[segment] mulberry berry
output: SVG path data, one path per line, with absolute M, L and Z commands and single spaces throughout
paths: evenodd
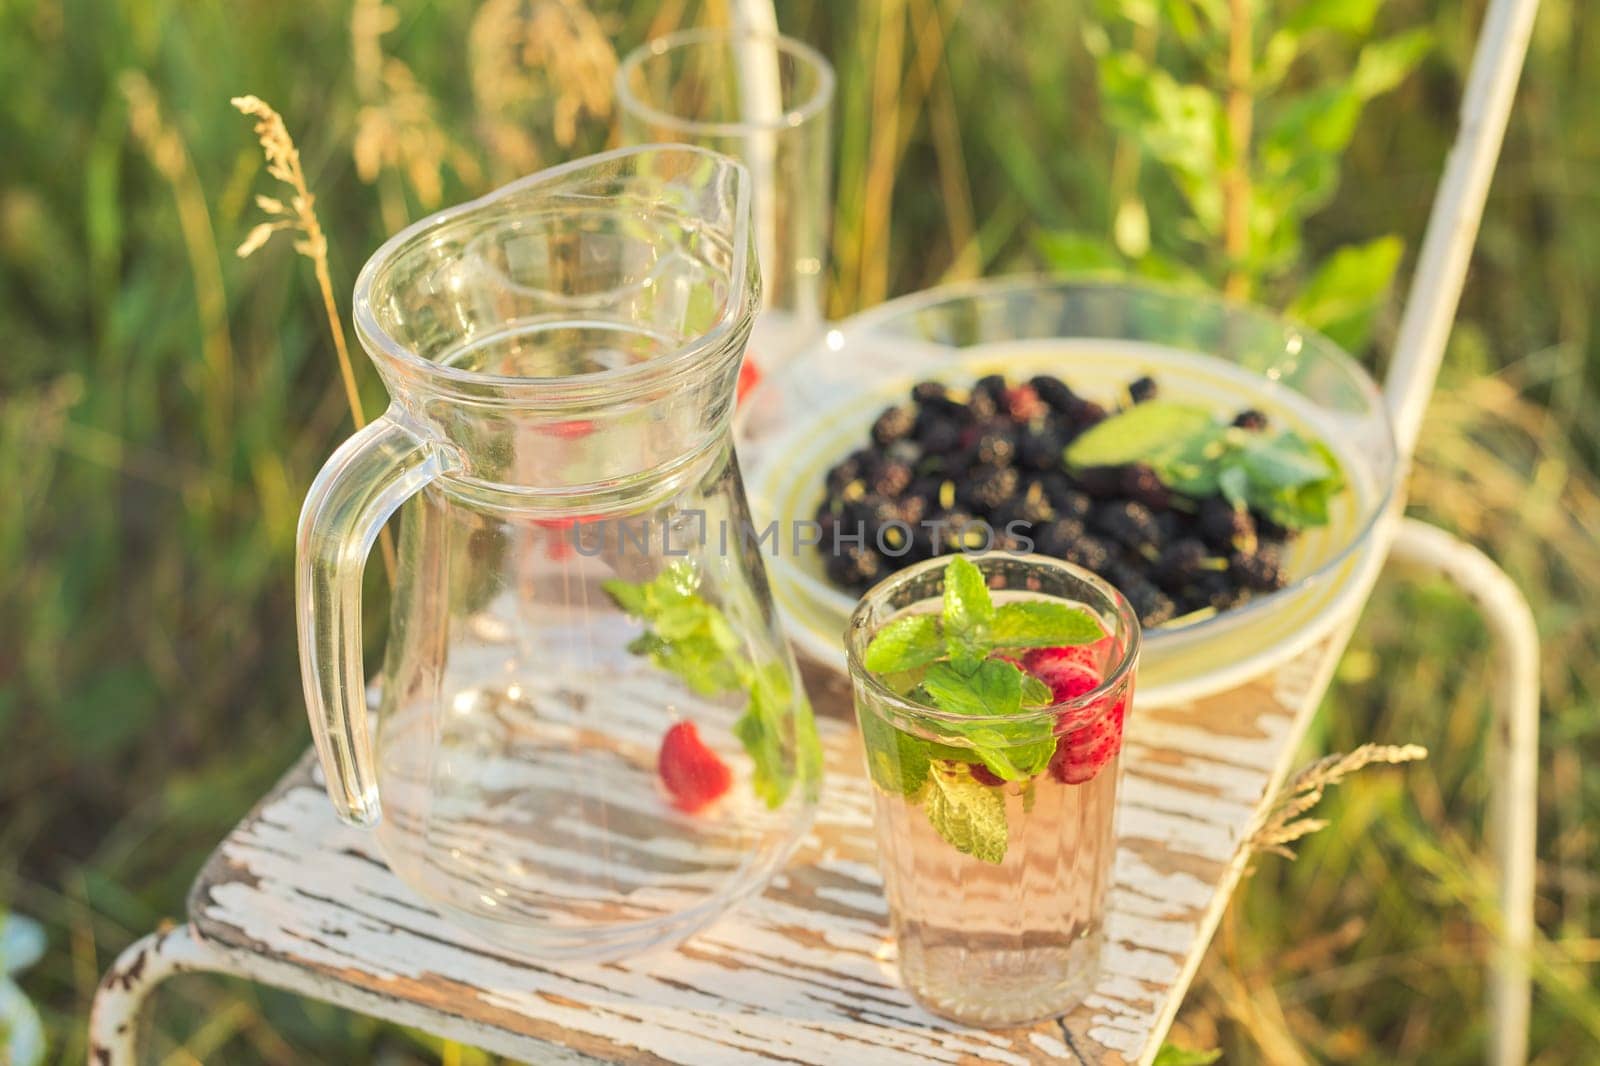
M 1068 548 L 1062 557 L 1067 561 L 1100 574 L 1109 566 L 1111 559 L 1111 551 L 1104 542 L 1093 536 L 1085 534 L 1077 538 Z
M 962 427 L 948 414 L 925 411 L 918 417 L 915 429 L 916 439 L 927 455 L 943 457 L 954 451 L 959 446 L 962 434 Z
M 1075 471 L 1073 476 L 1080 488 L 1091 497 L 1098 499 L 1114 499 L 1122 493 L 1123 466 L 1092 466 L 1081 468 Z
M 1081 433 L 1107 418 L 1107 411 L 1102 405 L 1077 397 L 1064 414 L 1076 433 Z
M 1257 542 L 1256 530 L 1252 517 L 1248 511 L 1234 507 L 1226 500 L 1219 496 L 1202 499 L 1198 513 L 1198 523 L 1201 534 L 1209 545 L 1218 551 L 1254 553 Z
M 1270 548 L 1262 547 L 1252 554 L 1237 552 L 1230 556 L 1228 562 L 1228 574 L 1235 582 L 1249 589 L 1259 591 L 1270 591 L 1282 588 L 1286 582 L 1278 552 Z
M 883 558 L 875 549 L 848 544 L 841 547 L 840 551 L 827 557 L 825 567 L 828 577 L 836 583 L 854 590 L 864 591 L 881 578 L 885 572 L 885 563 Z
M 1152 467 L 1143 463 L 1132 463 L 1121 468 L 1120 487 L 1122 494 L 1128 498 L 1154 510 L 1162 510 L 1168 507 L 1171 501 L 1170 493 Z
M 1154 379 L 1148 376 L 1142 376 L 1129 384 L 1128 393 L 1133 404 L 1139 404 L 1149 401 L 1157 395 L 1158 387 Z
M 1258 409 L 1250 408 L 1239 412 L 1234 419 L 1232 424 L 1236 427 L 1252 432 L 1259 432 L 1265 430 L 1268 424 L 1267 416 Z
M 870 472 L 869 485 L 872 491 L 884 497 L 898 497 L 907 490 L 913 479 L 913 470 L 909 464 L 897 460 L 884 458 L 874 463 Z
M 987 513 L 1007 502 L 1015 495 L 1019 480 L 1017 472 L 1009 467 L 978 465 L 969 471 L 963 483 L 958 486 L 957 499 L 965 506 L 975 511 Z
M 1219 611 L 1225 610 L 1239 603 L 1245 595 L 1222 571 L 1208 570 L 1198 574 L 1182 593 L 1186 607 L 1190 610 L 1210 608 Z
M 1035 541 L 1035 551 L 1056 558 L 1068 558 L 1072 547 L 1084 536 L 1084 527 L 1081 521 L 1071 518 L 1059 518 L 1034 530 L 1032 534 Z
M 1160 547 L 1161 533 L 1153 513 L 1142 504 L 1130 500 L 1100 505 L 1090 513 L 1090 527 L 1135 552 Z
M 1037 396 L 1051 408 L 1060 413 L 1067 413 L 1076 397 L 1075 393 L 1059 378 L 1049 375 L 1040 375 L 1032 378 L 1028 383 L 1034 390 Z
M 872 438 L 879 446 L 887 446 L 910 435 L 914 427 L 916 417 L 910 409 L 902 406 L 896 406 L 885 409 L 873 424 L 871 431 Z
M 911 398 L 913 402 L 919 405 L 937 404 L 942 401 L 948 400 L 948 389 L 942 382 L 927 380 L 915 384 L 911 391 Z
M 972 453 L 978 463 L 995 466 L 1010 466 L 1016 457 L 1017 444 L 1015 431 L 1007 425 L 997 420 L 983 425 L 972 443 Z
M 1003 375 L 987 375 L 976 382 L 972 388 L 968 404 L 973 413 L 981 419 L 991 418 L 1005 409 L 1007 385 Z
M 1210 557 L 1205 545 L 1196 538 L 1183 538 L 1170 543 L 1158 559 L 1154 571 L 1160 583 L 1169 587 L 1178 587 L 1189 583 L 1202 573 L 1208 572 Z
M 1066 442 L 1058 431 L 1048 426 L 1028 428 L 1021 434 L 1017 451 L 1018 464 L 1025 468 L 1037 471 L 1048 471 L 1057 469 L 1062 461 L 1062 455 Z

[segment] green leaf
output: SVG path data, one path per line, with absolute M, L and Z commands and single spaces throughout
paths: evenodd
M 945 654 L 946 648 L 935 617 L 929 614 L 918 614 L 901 617 L 886 624 L 874 635 L 863 656 L 863 664 L 869 671 L 882 674 L 904 672 L 937 660 Z
M 982 573 L 978 567 L 961 555 L 955 555 L 944 570 L 943 625 L 945 640 L 953 656 L 959 651 L 975 651 L 982 648 L 988 628 L 994 617 L 994 605 Z
M 1403 242 L 1392 234 L 1363 244 L 1342 247 L 1325 259 L 1288 307 L 1287 314 L 1322 332 L 1349 351 L 1360 351 L 1366 347 L 1374 319 L 1390 289 L 1403 254 Z
M 1008 839 L 1004 800 L 1000 790 L 983 785 L 964 771 L 948 772 L 936 768 L 929 773 L 925 804 L 928 820 L 940 836 L 961 852 L 984 862 L 998 865 L 1004 860 Z
M 1105 636 L 1104 630 L 1088 611 L 1062 603 L 1043 600 L 1034 600 L 1008 603 L 999 606 L 990 629 L 990 638 L 995 646 L 1011 648 L 1030 647 L 1053 647 L 1091 643 Z
M 1158 400 L 1134 406 L 1099 423 L 1072 442 L 1064 454 L 1068 464 L 1075 467 L 1114 465 L 1143 461 L 1187 443 L 1190 439 L 1211 429 L 1216 424 L 1212 413 L 1204 408 Z
M 1286 19 L 1284 29 L 1301 34 L 1319 30 L 1329 30 L 1357 37 L 1365 36 L 1369 31 L 1375 15 L 1381 6 L 1382 0 L 1307 0 Z
M 1021 699 L 1023 708 L 1039 708 L 1051 705 L 1054 699 L 1052 690 L 1049 685 L 1030 674 L 1024 673 L 1022 680 Z
M 1154 1066 L 1209 1066 L 1221 1058 L 1221 1050 L 1194 1050 L 1182 1048 L 1169 1043 L 1163 1043 L 1151 1065 Z
M 929 743 L 898 730 L 870 708 L 863 708 L 858 715 L 869 773 L 875 784 L 889 794 L 911 798 L 920 793 L 928 777 L 931 759 Z
M 1427 28 L 1417 28 L 1364 46 L 1359 53 L 1355 69 L 1350 78 L 1352 88 L 1364 101 L 1388 92 L 1400 85 L 1434 45 L 1434 36 Z
M 969 724 L 958 729 L 973 745 L 972 754 L 997 776 L 1009 781 L 1026 779 L 1044 771 L 1056 749 L 1057 741 L 1053 731 L 1054 719 L 1045 714 L 1038 719 L 1015 722 L 999 722 L 992 725 Z
M 1022 673 L 1016 665 L 996 659 L 982 661 L 971 676 L 965 676 L 949 663 L 934 663 L 923 678 L 923 685 L 936 707 L 949 713 L 973 716 L 1007 715 L 1016 714 L 1021 708 Z
M 771 809 L 780 806 L 792 788 L 794 776 L 784 752 L 783 733 L 785 724 L 791 719 L 793 692 L 786 665 L 771 664 L 755 673 L 750 688 L 750 701 L 746 712 L 735 724 L 733 730 L 753 762 L 752 789 Z M 800 737 L 796 735 L 796 748 L 800 746 Z
M 1223 468 L 1217 476 L 1216 481 L 1218 490 L 1236 510 L 1248 506 L 1250 479 L 1244 468 L 1238 465 L 1231 465 Z
M 1071 231 L 1047 231 L 1038 235 L 1035 244 L 1046 262 L 1055 272 L 1104 276 L 1122 276 L 1128 271 L 1121 257 L 1107 241 L 1101 238 Z
M 1271 490 L 1299 487 L 1331 477 L 1336 471 L 1302 438 L 1291 431 L 1272 436 L 1256 435 L 1242 450 L 1238 463 L 1252 485 Z

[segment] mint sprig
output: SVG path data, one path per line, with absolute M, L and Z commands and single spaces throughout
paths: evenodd
M 809 789 L 815 789 L 820 780 L 822 754 L 810 706 L 802 692 L 796 697 L 787 664 L 779 662 L 756 664 L 722 610 L 705 600 L 698 590 L 699 574 L 689 563 L 676 563 L 646 583 L 632 583 L 614 579 L 602 582 L 602 588 L 622 610 L 645 624 L 644 632 L 627 646 L 632 654 L 648 656 L 653 664 L 681 679 L 693 693 L 707 698 L 742 692 L 748 701 L 744 714 L 734 723 L 733 732 L 753 762 L 752 788 L 771 809 L 783 804 L 796 779 L 784 758 L 784 739 L 792 733 L 799 773 Z
M 1159 400 L 1136 405 L 1095 425 L 1072 442 L 1063 453 L 1068 466 L 1076 468 L 1144 463 L 1152 467 L 1163 484 L 1174 491 L 1198 497 L 1222 494 L 1237 508 L 1251 507 L 1291 530 L 1327 524 L 1331 499 L 1345 486 L 1339 462 L 1323 442 L 1309 440 L 1292 430 L 1253 433 L 1221 421 L 1205 408 Z
M 1003 781 L 1026 781 L 1046 769 L 1058 743 L 1049 717 L 1008 721 L 1024 710 L 1047 707 L 1053 698 L 1049 687 L 1003 655 L 1023 649 L 1091 643 L 1104 637 L 1104 630 L 1088 611 L 1048 600 L 1015 601 L 996 606 L 979 567 L 958 555 L 945 566 L 942 613 L 905 615 L 882 626 L 862 653 L 863 665 L 901 694 L 964 719 L 941 721 L 940 728 L 965 742 L 963 746 L 935 743 L 899 730 L 868 707 L 860 715 L 869 771 L 878 788 L 923 804 L 934 830 L 960 851 L 986 862 L 1003 861 L 1007 838 L 1003 795 L 973 776 L 969 765 L 980 764 Z

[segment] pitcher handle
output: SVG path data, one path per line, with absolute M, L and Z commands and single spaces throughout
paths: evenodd
M 377 822 L 381 811 L 366 707 L 362 644 L 362 578 L 368 555 L 384 524 L 402 502 L 441 474 L 446 467 L 439 446 L 410 429 L 393 405 L 384 415 L 348 439 L 328 460 L 309 489 L 300 516 L 297 537 L 296 587 L 298 642 L 303 689 L 314 740 L 326 778 L 327 791 L 339 817 L 350 825 L 371 826 Z

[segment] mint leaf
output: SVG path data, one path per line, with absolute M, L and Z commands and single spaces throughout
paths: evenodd
M 1004 780 L 1021 780 L 1043 772 L 1054 754 L 1057 742 L 1053 732 L 1053 720 L 1048 716 L 1032 721 L 996 723 L 992 725 L 965 725 L 958 730 L 973 746 L 972 753 L 989 769 Z
M 863 656 L 863 665 L 871 672 L 883 674 L 904 672 L 937 660 L 945 655 L 946 649 L 935 617 L 928 613 L 898 618 L 882 627 L 873 637 Z
M 782 805 L 793 786 L 795 774 L 786 757 L 788 743 L 810 790 L 820 781 L 821 751 L 809 705 L 802 692 L 797 698 L 787 663 L 775 662 L 758 665 L 750 659 L 745 644 L 722 611 L 698 594 L 699 575 L 690 565 L 679 563 L 665 569 L 649 582 L 633 583 L 612 579 L 601 586 L 620 608 L 645 624 L 645 631 L 628 645 L 630 653 L 648 657 L 655 666 L 681 679 L 690 691 L 705 698 L 743 692 L 748 699 L 745 712 L 732 728 L 753 763 L 752 789 L 771 808 Z
M 996 611 L 990 630 L 990 637 L 994 645 L 1001 647 L 1053 647 L 1091 643 L 1105 636 L 1104 630 L 1086 610 L 1058 602 L 1043 600 L 1030 600 L 1003 604 Z
M 995 612 L 990 592 L 978 567 L 961 555 L 957 555 L 947 564 L 944 574 L 943 619 L 944 635 L 952 657 L 958 654 L 976 655 L 981 651 L 989 625 L 993 620 Z
M 971 676 L 965 676 L 949 663 L 936 663 L 929 667 L 922 683 L 935 705 L 940 709 L 951 713 L 972 716 L 1005 715 L 1017 714 L 1021 707 L 1022 673 L 1015 665 L 996 659 L 982 661 Z
M 1250 481 L 1248 473 L 1242 466 L 1231 465 L 1222 469 L 1216 478 L 1217 486 L 1221 493 L 1236 510 L 1247 506 L 1250 493 Z
M 1067 464 L 1076 467 L 1120 465 L 1138 461 L 1150 462 L 1153 456 L 1169 451 L 1214 427 L 1215 419 L 1208 409 L 1167 401 L 1155 400 L 1136 405 L 1100 422 L 1075 439 L 1065 451 Z
M 792 690 L 786 665 L 770 664 L 766 668 L 753 672 L 750 688 L 750 700 L 745 714 L 735 724 L 733 730 L 753 762 L 752 789 L 771 809 L 781 805 L 793 784 L 793 774 L 784 757 L 783 730 L 792 708 Z
M 859 716 L 869 773 L 875 784 L 886 792 L 911 798 L 920 793 L 929 775 L 931 755 L 928 743 L 897 729 L 871 709 L 863 709 Z
M 1000 790 L 983 785 L 964 771 L 951 772 L 935 769 L 929 773 L 925 805 L 929 822 L 940 836 L 961 852 L 984 862 L 997 865 L 1004 860 L 1008 839 L 1004 800 Z
M 985 660 L 970 678 L 944 662 L 931 665 L 922 684 L 933 704 L 942 710 L 971 717 L 976 721 L 957 723 L 942 723 L 942 727 L 970 742 L 972 751 L 964 759 L 976 758 L 1004 780 L 1018 780 L 1044 771 L 1057 745 L 1050 716 L 1025 721 L 985 721 L 989 716 L 1017 714 L 1022 708 L 1024 688 L 1029 677 L 1013 664 L 999 659 Z M 1039 706 L 1048 706 L 1051 696 L 1046 688 Z M 1034 697 L 1042 695 L 1035 688 Z
M 1238 463 L 1253 484 L 1274 489 L 1296 488 L 1336 475 L 1336 467 L 1332 467 L 1298 434 L 1286 432 L 1276 436 L 1253 441 L 1243 447 Z
M 1054 699 L 1051 687 L 1031 674 L 1024 673 L 1022 681 L 1021 700 L 1023 708 L 1041 708 L 1051 705 Z

